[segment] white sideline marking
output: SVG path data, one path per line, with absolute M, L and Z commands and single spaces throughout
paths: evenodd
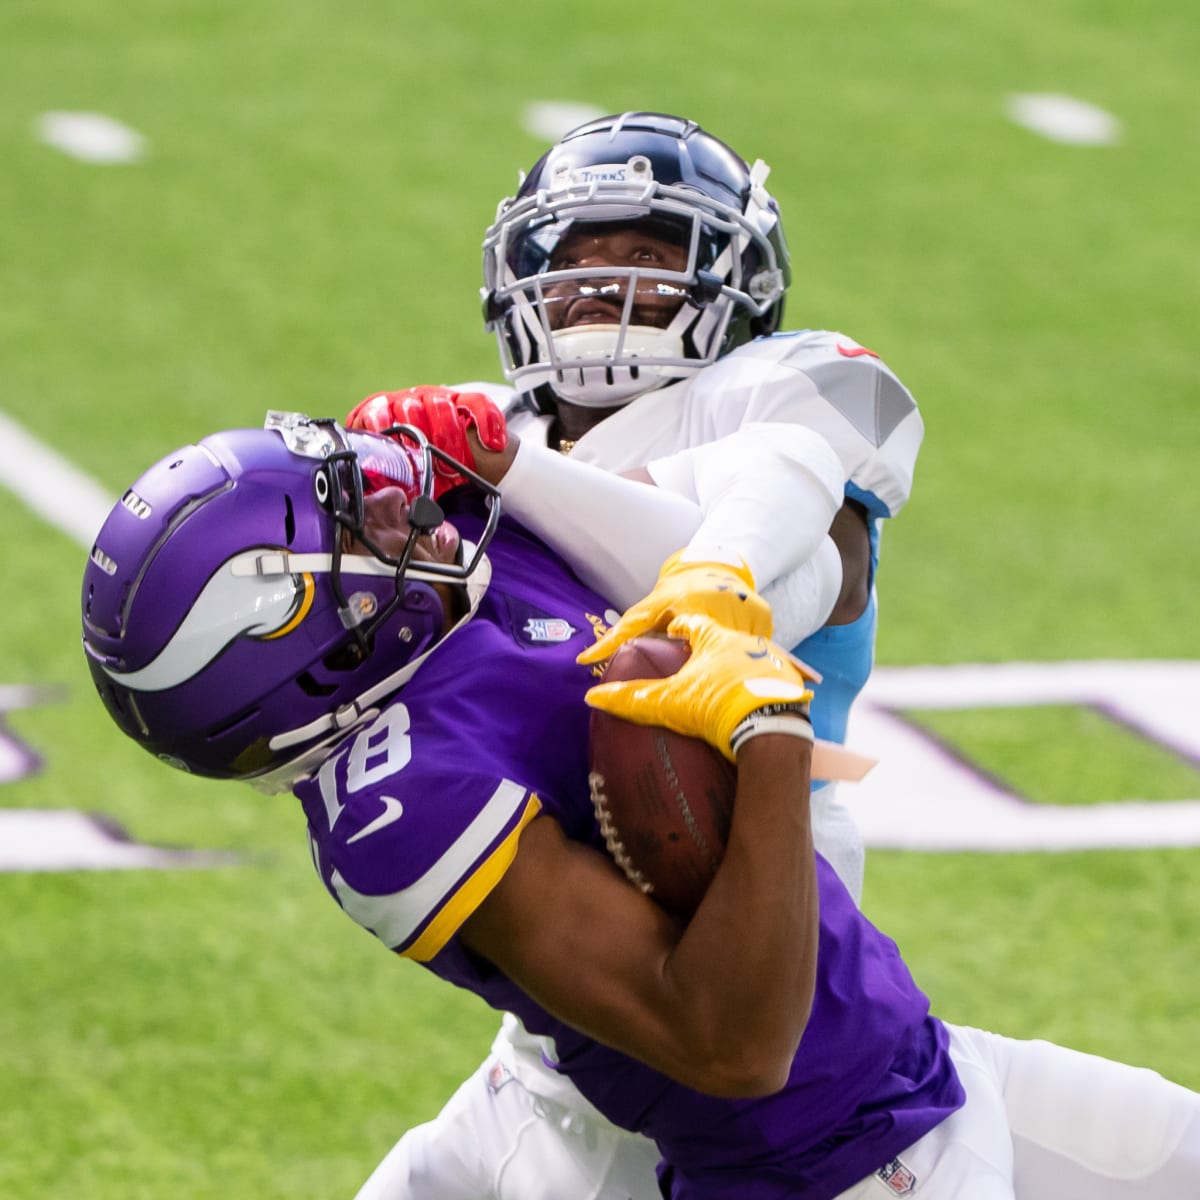
M 0 812 L 5 837 L 0 842 L 0 873 L 85 870 L 144 869 L 175 869 L 187 867 L 210 867 L 235 863 L 237 858 L 228 852 L 170 849 L 144 845 L 131 841 L 120 827 L 99 817 L 73 810 L 30 810 L 10 809 Z
M 139 133 L 113 118 L 98 113 L 53 111 L 41 114 L 35 122 L 35 134 L 42 142 L 78 160 L 94 164 L 124 164 L 138 161 L 146 154 L 147 140 Z
M 1031 803 L 898 716 L 896 709 L 954 709 L 1051 705 L 1088 705 L 1140 736 L 1200 766 L 1200 661 L 1098 661 L 876 668 L 852 711 L 847 746 L 879 756 L 880 764 L 859 784 L 839 784 L 839 797 L 856 817 L 868 845 L 930 851 L 1050 851 L 1200 846 L 1200 798 L 1193 796 L 1155 803 L 1130 796 L 1126 802 L 1059 806 Z
M 1050 140 L 1072 145 L 1112 145 L 1121 139 L 1121 124 L 1113 115 L 1098 107 L 1072 97 L 1054 94 L 1018 94 L 1007 96 L 1006 107 L 1009 118 L 1014 122 Z
M 528 132 L 540 138 L 553 142 L 570 130 L 587 122 L 607 115 L 606 111 L 591 105 L 579 103 L 545 101 L 527 105 L 522 115 L 522 126 Z
M 0 412 L 0 484 L 10 490 L 32 511 L 86 549 L 90 549 L 97 533 L 117 500 L 105 488 L 35 437 L 16 421 Z

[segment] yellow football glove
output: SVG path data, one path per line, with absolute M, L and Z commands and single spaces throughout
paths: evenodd
M 611 656 L 622 644 L 645 633 L 666 630 L 671 619 L 690 614 L 702 615 L 727 628 L 767 639 L 772 633 L 773 619 L 770 607 L 755 590 L 752 574 L 746 565 L 734 566 L 725 563 L 681 561 L 682 549 L 669 557 L 661 568 L 655 588 L 647 596 L 630 607 L 604 637 L 579 655 L 578 661 L 584 665 L 599 662 Z
M 706 616 L 691 614 L 672 619 L 666 632 L 689 641 L 691 654 L 676 674 L 662 679 L 621 681 L 593 686 L 585 695 L 588 705 L 636 723 L 661 726 L 707 742 L 732 761 L 742 741 L 758 732 L 787 732 L 812 739 L 806 710 L 813 694 L 807 683 L 816 675 L 765 637 L 729 630 Z

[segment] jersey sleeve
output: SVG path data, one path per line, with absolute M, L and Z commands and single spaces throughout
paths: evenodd
M 694 557 L 725 561 L 728 554 L 738 554 L 749 567 L 758 586 L 775 581 L 816 556 L 844 497 L 846 481 L 841 461 L 822 435 L 795 423 L 747 422 L 728 435 L 649 463 L 646 468 L 660 490 L 669 490 L 699 505 L 704 518 L 687 546 Z
M 653 587 L 663 560 L 690 541 L 703 517 L 701 508 L 691 500 L 671 491 L 631 480 L 566 457 L 532 441 L 523 442 L 500 486 L 506 513 L 553 547 L 584 582 L 622 610 L 637 601 Z
M 514 858 L 521 832 L 542 808 L 538 797 L 516 782 L 466 770 L 423 773 L 411 762 L 405 763 L 403 776 L 394 771 L 371 780 L 370 773 L 382 771 L 387 748 L 377 722 L 349 749 L 327 760 L 317 777 L 296 789 L 307 813 L 314 863 L 324 885 L 347 915 L 397 953 L 424 963 L 438 953 L 500 880 Z

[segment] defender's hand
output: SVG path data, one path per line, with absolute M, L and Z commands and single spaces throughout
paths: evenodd
M 744 563 L 736 567 L 725 563 L 682 561 L 683 551 L 678 551 L 665 561 L 653 591 L 629 608 L 605 636 L 578 657 L 581 663 L 595 663 L 609 657 L 624 643 L 647 632 L 666 630 L 673 619 L 690 614 L 702 615 L 729 629 L 765 638 L 772 634 L 773 622 L 770 606 L 755 592 L 753 577 Z
M 691 654 L 674 676 L 650 680 L 632 680 L 596 685 L 585 694 L 588 705 L 636 723 L 662 726 L 685 735 L 702 738 L 731 760 L 742 741 L 758 732 L 787 732 L 812 739 L 806 710 L 813 694 L 808 684 L 816 675 L 765 637 L 729 630 L 706 616 L 693 614 L 674 618 L 666 632 L 689 641 Z
M 507 446 L 508 436 L 504 417 L 494 402 L 481 393 L 459 392 L 437 386 L 419 386 L 400 391 L 377 393 L 366 398 L 351 411 L 346 420 L 347 429 L 363 429 L 381 433 L 396 425 L 405 424 L 418 428 L 432 445 L 469 469 L 475 470 L 475 461 L 467 437 L 468 428 L 474 427 L 481 444 L 488 450 L 501 451 Z M 435 498 L 462 481 L 462 476 L 441 460 L 435 460 Z

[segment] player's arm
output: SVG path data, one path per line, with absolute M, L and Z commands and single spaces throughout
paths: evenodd
M 511 436 L 505 453 L 491 454 L 473 439 L 477 471 L 500 488 L 505 511 L 553 547 L 583 581 L 623 610 L 645 595 L 653 586 L 663 561 L 675 550 L 692 542 L 704 519 L 703 509 L 693 500 L 613 474 L 591 464 L 571 460 L 543 446 Z
M 346 418 L 347 427 L 385 433 L 400 425 L 415 426 L 434 446 L 502 488 L 506 510 L 554 546 L 584 580 L 622 607 L 641 597 L 653 584 L 660 562 L 672 551 L 689 541 L 704 515 L 696 505 L 666 492 L 647 489 L 594 467 L 572 462 L 562 474 L 557 468 L 562 457 L 532 443 L 526 444 L 519 470 L 513 465 L 522 449 L 520 440 L 506 428 L 505 414 L 493 395 L 438 387 L 425 386 L 372 394 L 353 408 Z M 462 480 L 446 464 L 439 461 L 435 497 Z
M 871 584 L 871 556 L 868 520 L 864 506 L 856 500 L 847 499 L 832 520 L 829 537 L 837 551 L 841 569 L 837 597 L 826 620 L 829 625 L 848 625 L 862 615 L 869 601 Z
M 871 552 L 867 513 L 864 504 L 847 498 L 833 518 L 826 541 L 819 546 L 810 560 L 777 580 L 764 582 L 762 591 L 775 613 L 777 637 L 782 644 L 794 645 L 824 624 L 839 625 L 851 623 L 863 613 L 869 600 L 871 583 Z M 621 473 L 626 478 L 657 487 L 656 482 L 648 467 L 636 467 Z
M 691 921 L 682 927 L 626 881 L 606 856 L 566 839 L 554 819 L 539 817 L 523 832 L 515 858 L 498 885 L 461 928 L 462 939 L 563 1021 L 698 1090 L 724 1096 L 766 1095 L 784 1085 L 811 1008 L 817 955 L 818 907 L 808 801 L 812 744 L 805 735 L 803 716 L 792 715 L 796 733 L 766 732 L 738 746 L 738 785 L 730 834 L 722 863 Z M 654 723 L 674 723 L 666 694 L 673 693 L 684 723 L 700 712 L 711 740 L 729 745 L 730 724 L 742 727 L 744 705 L 762 706 L 762 697 L 748 692 L 730 708 L 727 697 L 713 698 L 723 678 L 732 690 L 730 669 L 697 644 L 691 685 L 680 694 L 677 689 L 686 669 L 639 700 Z M 732 654 L 768 644 L 693 619 L 689 627 L 714 638 L 734 638 Z M 787 680 L 774 694 L 794 697 L 804 678 L 786 659 L 774 659 Z
M 398 424 L 418 427 L 437 447 L 500 486 L 507 511 L 557 549 L 582 579 L 625 609 L 653 588 L 660 562 L 681 544 L 689 561 L 709 561 L 747 567 L 753 586 L 762 587 L 791 574 L 786 606 L 789 641 L 796 641 L 822 624 L 833 607 L 841 581 L 841 566 L 827 534 L 844 489 L 840 461 L 819 435 L 799 427 L 745 427 L 712 444 L 683 451 L 658 465 L 671 481 L 654 490 L 509 436 L 502 413 L 490 396 L 438 387 L 420 387 L 371 395 L 348 414 L 347 426 L 385 432 Z M 452 473 L 438 479 L 438 491 L 454 485 L 459 479 Z
M 840 462 L 819 436 L 801 428 L 745 428 L 712 443 L 672 456 L 673 470 L 666 486 L 646 489 L 639 479 L 617 476 L 529 443 L 509 446 L 503 454 L 492 454 L 474 442 L 477 470 L 501 488 L 507 511 L 557 549 L 581 578 L 625 608 L 651 591 L 664 557 L 682 545 L 692 560 L 745 564 L 759 589 L 796 571 L 806 571 L 805 589 L 813 604 L 796 639 L 824 623 L 837 597 L 842 575 L 827 532 L 842 501 L 844 482 Z

